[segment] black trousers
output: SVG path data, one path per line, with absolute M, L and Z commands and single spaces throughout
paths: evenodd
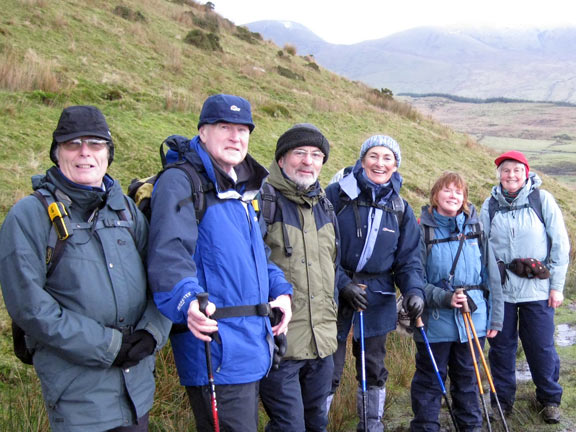
M 253 432 L 258 430 L 258 400 L 259 382 L 243 384 L 219 385 L 216 388 L 217 412 L 221 432 Z M 210 390 L 210 386 L 188 386 L 186 389 L 195 418 L 197 432 L 210 432 L 214 430 Z

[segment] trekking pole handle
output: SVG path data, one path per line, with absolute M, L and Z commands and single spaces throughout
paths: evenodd
M 461 310 L 462 313 L 471 313 L 467 300 L 463 303 Z M 456 294 L 465 294 L 463 288 L 457 288 L 455 291 Z
M 424 326 L 423 321 L 421 317 L 417 317 L 419 318 L 416 318 L 415 323 L 416 328 L 423 328 Z
M 200 292 L 202 293 L 197 294 L 196 298 L 197 298 L 199 305 L 199 310 L 204 314 L 206 314 L 206 309 L 208 305 L 209 301 L 209 294 L 205 292 Z

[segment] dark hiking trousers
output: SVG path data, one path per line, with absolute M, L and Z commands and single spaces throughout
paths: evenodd
M 389 373 L 385 367 L 386 343 L 386 335 L 371 337 L 365 339 L 365 352 L 366 374 L 367 387 L 376 387 L 380 388 L 384 387 Z M 342 341 L 338 340 L 338 348 L 334 356 L 334 373 L 332 381 L 332 388 L 331 393 L 334 393 L 339 386 L 345 363 L 346 351 L 346 340 Z M 356 378 L 359 384 L 361 383 L 361 353 L 359 340 L 353 340 L 353 353 L 355 357 L 356 373 Z
M 474 367 L 468 343 L 452 342 L 430 343 L 430 345 L 443 382 L 446 382 L 447 374 L 450 378 L 450 387 L 449 392 L 455 417 L 460 429 L 464 431 L 482 427 L 482 416 Z M 440 430 L 439 416 L 443 398 L 442 391 L 428 352 L 425 343 L 417 342 L 416 369 L 411 386 L 411 399 L 414 416 L 409 429 L 413 432 L 436 432 Z M 481 344 L 484 345 L 484 338 L 480 338 Z
M 323 359 L 297 360 L 285 360 L 281 362 L 278 370 L 272 370 L 260 383 L 260 394 L 262 402 L 270 420 L 265 430 L 269 432 L 325 432 L 328 422 L 326 400 L 330 392 L 332 375 L 334 366 L 332 355 Z
M 536 390 L 536 398 L 543 405 L 555 404 L 560 405 L 562 394 L 562 388 L 559 383 L 560 360 L 554 345 L 554 308 L 548 307 L 548 300 L 519 303 L 505 303 L 503 329 L 496 337 L 490 340 L 489 360 L 497 395 L 504 410 L 511 409 L 515 401 L 516 387 L 516 354 L 518 346 L 518 336 L 521 341 Z
M 220 432 L 252 432 L 257 431 L 258 425 L 258 382 L 244 384 L 224 385 L 216 386 L 216 394 Z M 214 431 L 210 391 L 209 386 L 188 386 L 186 389 L 193 411 L 196 423 L 196 430 L 200 432 L 209 432 Z

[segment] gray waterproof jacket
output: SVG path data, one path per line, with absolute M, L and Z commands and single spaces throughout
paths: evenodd
M 489 198 L 485 200 L 481 212 L 481 221 L 492 245 L 497 260 L 509 263 L 515 258 L 534 258 L 545 263 L 550 271 L 550 279 L 525 278 L 519 277 L 507 269 L 507 279 L 503 287 L 504 302 L 514 303 L 547 300 L 551 289 L 563 292 L 569 260 L 569 241 L 561 210 L 551 194 L 544 190 L 540 190 L 543 217 L 545 224 L 541 222 L 533 208 L 521 206 L 528 204 L 528 194 L 543 183 L 535 173 L 530 173 L 529 179 L 512 203 L 506 202 L 500 185 L 493 187 L 491 195 L 497 199 L 500 206 L 510 208 L 519 207 L 515 210 L 496 212 L 491 222 L 489 212 Z
M 45 175 L 33 177 L 33 188 L 60 189 L 72 200 L 67 205 L 74 229 L 73 235 L 67 239 L 63 254 L 48 279 L 45 258 L 51 226 L 46 210 L 36 197 L 28 196 L 16 203 L 8 214 L 0 230 L 0 283 L 8 312 L 12 318 L 27 333 L 27 345 L 35 350 L 33 363 L 40 380 L 52 431 L 101 431 L 130 424 L 152 408 L 155 386 L 153 373 L 155 361 L 154 355 L 148 356 L 137 365 L 125 370 L 111 365 L 120 350 L 122 335 L 120 328 L 146 329 L 155 339 L 159 350 L 166 341 L 171 323 L 160 314 L 147 290 L 146 275 L 143 260 L 147 244 L 147 222 L 131 200 L 126 200 L 119 185 L 109 177 L 105 177 L 106 191 L 94 188 L 82 188 L 69 182 L 54 166 Z M 120 226 L 118 212 L 129 205 L 132 229 Z M 79 229 L 91 216 L 92 220 L 88 229 Z

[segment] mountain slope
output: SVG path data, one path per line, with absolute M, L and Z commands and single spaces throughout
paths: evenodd
M 108 171 L 126 188 L 132 178 L 150 176 L 160 168 L 158 148 L 163 139 L 172 134 L 194 136 L 201 104 L 207 96 L 218 92 L 238 94 L 251 100 L 256 127 L 250 139 L 249 152 L 266 167 L 273 160 L 275 145 L 280 135 L 295 123 L 311 122 L 321 129 L 331 143 L 329 159 L 322 172 L 321 181 L 324 186 L 337 170 L 356 161 L 361 143 L 372 134 L 390 134 L 401 144 L 403 184 L 402 193 L 417 213 L 427 199 L 431 183 L 445 170 L 459 170 L 470 183 L 470 200 L 479 206 L 494 183 L 494 154 L 467 138 L 365 85 L 339 76 L 270 42 L 266 42 L 189 0 L 3 0 L 0 22 L 0 193 L 0 222 L 16 200 L 30 193 L 30 177 L 50 167 L 49 152 L 51 135 L 63 107 L 73 104 L 93 104 L 105 113 L 116 144 L 115 160 Z M 49 430 L 34 369 L 22 367 L 13 356 L 7 311 L 0 299 L 0 411 L 0 430 Z M 162 350 L 156 371 L 158 387 L 151 417 L 151 430 L 193 431 L 191 410 L 179 384 L 169 349 Z M 576 198 L 572 192 L 544 175 L 544 186 L 555 194 L 572 233 L 576 231 Z M 338 61 L 348 62 L 349 47 L 323 47 L 341 51 Z M 216 47 L 214 52 L 185 42 L 191 38 Z M 355 382 L 349 393 L 350 413 L 354 413 Z M 408 67 L 411 56 L 401 52 L 396 58 Z M 410 366 L 412 358 L 391 363 Z M 394 388 L 390 388 L 390 400 L 395 401 Z M 575 278 L 571 269 L 569 287 Z M 400 419 L 406 424 L 409 412 Z M 407 396 L 407 383 L 401 391 Z M 402 408 L 409 410 L 407 399 Z
M 389 88 L 396 94 L 404 92 L 419 93 L 443 93 L 476 98 L 501 97 L 534 100 L 576 102 L 576 52 L 573 48 L 576 44 L 576 28 L 559 28 L 546 30 L 532 29 L 520 30 L 506 29 L 421 27 L 397 33 L 382 39 L 367 41 L 351 45 L 336 45 L 321 41 L 304 26 L 292 24 L 289 32 L 285 22 L 259 21 L 247 25 L 251 30 L 256 31 L 280 45 L 292 42 L 301 53 L 313 54 L 318 62 L 328 69 L 354 80 L 359 80 L 377 88 Z

